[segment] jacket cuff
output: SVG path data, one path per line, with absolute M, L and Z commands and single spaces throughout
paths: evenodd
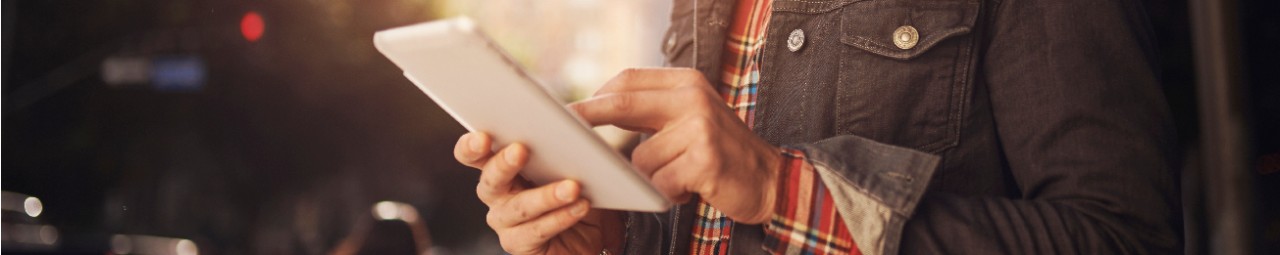
M 903 227 L 923 195 L 940 161 L 938 156 L 906 148 L 885 144 L 861 137 L 847 135 L 827 139 L 797 147 L 804 155 L 832 196 L 835 207 L 861 253 L 870 255 L 881 254 L 896 254 Z

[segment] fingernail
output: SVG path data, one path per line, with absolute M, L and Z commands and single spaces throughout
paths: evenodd
M 469 143 L 470 150 L 474 152 L 482 152 L 486 149 L 482 147 L 484 146 L 484 145 L 480 138 L 479 138 L 477 134 L 473 133 L 468 135 Z
M 586 213 L 588 207 L 586 203 L 582 201 L 582 203 L 575 204 L 573 208 L 571 209 L 570 213 L 575 216 L 580 216 Z
M 563 201 L 569 201 L 573 200 L 573 190 L 575 185 L 570 181 L 564 181 L 556 187 L 555 194 L 557 198 Z
M 513 166 L 518 164 L 517 148 L 514 147 L 516 146 L 512 146 L 511 148 L 507 150 L 504 154 L 504 158 L 508 164 Z

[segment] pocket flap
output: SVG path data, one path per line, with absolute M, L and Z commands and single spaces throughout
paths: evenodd
M 882 56 L 897 59 L 910 59 L 922 54 L 940 42 L 953 37 L 968 34 L 973 28 L 979 12 L 979 3 L 972 1 L 866 1 L 853 4 L 843 9 L 841 25 L 842 34 L 840 39 L 842 43 Z M 894 43 L 894 38 L 903 35 L 898 30 L 904 27 L 911 27 L 918 36 L 908 40 L 910 46 L 900 47 Z

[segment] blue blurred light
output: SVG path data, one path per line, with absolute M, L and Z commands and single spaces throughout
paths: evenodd
M 206 68 L 202 59 L 197 56 L 169 56 L 165 57 L 157 57 L 153 61 L 151 73 L 151 83 L 154 88 L 159 91 L 189 92 L 202 90 L 205 84 L 206 78 Z

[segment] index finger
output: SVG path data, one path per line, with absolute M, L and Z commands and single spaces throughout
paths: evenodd
M 664 90 L 660 91 L 645 91 L 608 94 L 587 99 L 569 104 L 569 108 L 577 113 L 581 118 L 592 126 L 607 125 L 614 125 L 620 128 L 648 133 L 653 133 L 663 128 L 677 113 L 676 106 L 680 104 L 679 99 L 672 91 Z
M 685 68 L 667 68 L 632 68 L 624 70 L 604 84 L 594 95 L 596 96 L 613 93 L 642 91 L 647 90 L 656 90 L 673 88 L 683 86 L 693 86 L 697 85 L 706 86 L 705 77 L 695 69 Z

